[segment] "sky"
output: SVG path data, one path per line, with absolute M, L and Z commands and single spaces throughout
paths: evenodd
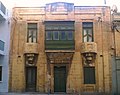
M 112 8 L 113 5 L 116 5 L 119 12 L 120 12 L 120 0 L 5 0 L 0 0 L 1 1 L 2 1 L 5 6 L 9 9 L 13 7 L 38 7 L 45 6 L 45 4 L 55 2 L 63 2 L 74 3 L 75 6 L 110 6 Z M 105 2 L 105 1 L 106 1 L 106 5 Z

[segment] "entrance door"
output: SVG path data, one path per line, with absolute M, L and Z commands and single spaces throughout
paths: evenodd
M 54 67 L 54 92 L 66 92 L 66 67 L 64 66 L 60 67 Z
M 26 67 L 26 91 L 31 91 L 32 92 L 36 91 L 36 82 L 37 68 L 35 67 Z

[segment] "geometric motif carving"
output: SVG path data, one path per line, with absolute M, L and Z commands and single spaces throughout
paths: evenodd
M 26 43 L 25 46 L 24 53 L 34 53 L 38 54 L 38 43 Z
M 95 90 L 95 85 L 85 85 L 84 87 L 84 91 L 89 92 L 94 92 Z
M 93 42 L 84 42 L 86 43 L 82 43 L 81 48 L 81 53 L 87 53 L 88 52 L 97 53 L 97 44 Z
M 49 12 L 60 13 L 62 13 L 67 12 L 65 13 L 73 11 L 74 7 L 74 4 L 72 3 L 68 3 L 60 2 L 56 2 L 54 3 L 50 3 L 46 5 L 46 11 Z
M 55 53 L 51 52 L 53 53 L 46 53 L 47 55 L 47 61 L 50 63 L 71 63 L 73 57 L 73 53 L 63 53 L 57 52 L 59 53 Z

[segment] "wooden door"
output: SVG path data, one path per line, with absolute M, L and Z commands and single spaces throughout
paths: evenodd
M 32 92 L 36 91 L 36 82 L 37 68 L 35 67 L 26 67 L 26 91 L 28 91 Z
M 66 92 L 66 67 L 64 66 L 60 67 L 54 67 L 54 92 Z

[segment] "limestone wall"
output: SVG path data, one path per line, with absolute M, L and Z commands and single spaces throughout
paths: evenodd
M 111 48 L 110 48 L 112 43 L 111 39 L 112 35 L 110 28 L 110 11 L 109 7 L 99 7 L 95 6 L 97 7 L 84 7 L 82 10 L 82 7 L 78 8 L 75 12 L 73 11 L 70 13 L 60 14 L 54 14 L 47 12 L 49 13 L 46 12 L 44 7 L 32 8 L 25 8 L 19 7 L 13 8 L 13 16 L 11 30 L 11 38 L 10 59 L 10 77 L 9 81 L 10 85 L 9 87 L 10 91 L 20 92 L 25 90 L 26 85 L 25 80 L 25 58 L 24 56 L 26 51 L 29 53 L 29 44 L 28 46 L 27 44 L 28 48 L 26 49 L 27 34 L 27 23 L 29 22 L 33 22 L 38 23 L 38 32 L 37 47 L 35 51 L 34 50 L 30 50 L 31 51 L 38 54 L 38 58 L 37 62 L 35 66 L 37 67 L 37 81 L 36 90 L 40 92 L 47 92 L 48 90 L 48 80 L 47 73 L 48 75 L 47 61 L 48 63 L 47 58 L 45 50 L 45 41 L 44 43 L 45 37 L 45 26 L 44 21 L 47 20 L 74 20 L 75 22 L 75 48 L 72 61 L 70 65 L 68 66 L 69 72 L 68 70 L 67 84 L 66 88 L 68 93 L 73 93 L 73 92 L 77 93 L 89 91 L 96 92 L 96 91 L 101 92 L 108 92 L 108 94 L 111 90 L 111 82 L 110 61 L 111 57 L 110 52 L 111 52 Z M 94 41 L 97 45 L 97 52 L 95 61 L 96 83 L 97 84 L 84 84 L 83 71 L 83 59 L 81 54 L 82 34 L 82 22 L 93 22 L 94 40 Z M 51 80 L 51 84 L 50 86 L 52 91 L 54 92 L 54 84 L 52 80 L 55 76 L 53 74 Z M 88 15 L 87 11 L 88 12 L 91 11 Z M 51 71 L 52 73 L 53 69 L 52 67 Z M 54 52 L 58 52 L 56 51 L 54 50 Z M 65 52 L 67 51 L 62 51 Z

